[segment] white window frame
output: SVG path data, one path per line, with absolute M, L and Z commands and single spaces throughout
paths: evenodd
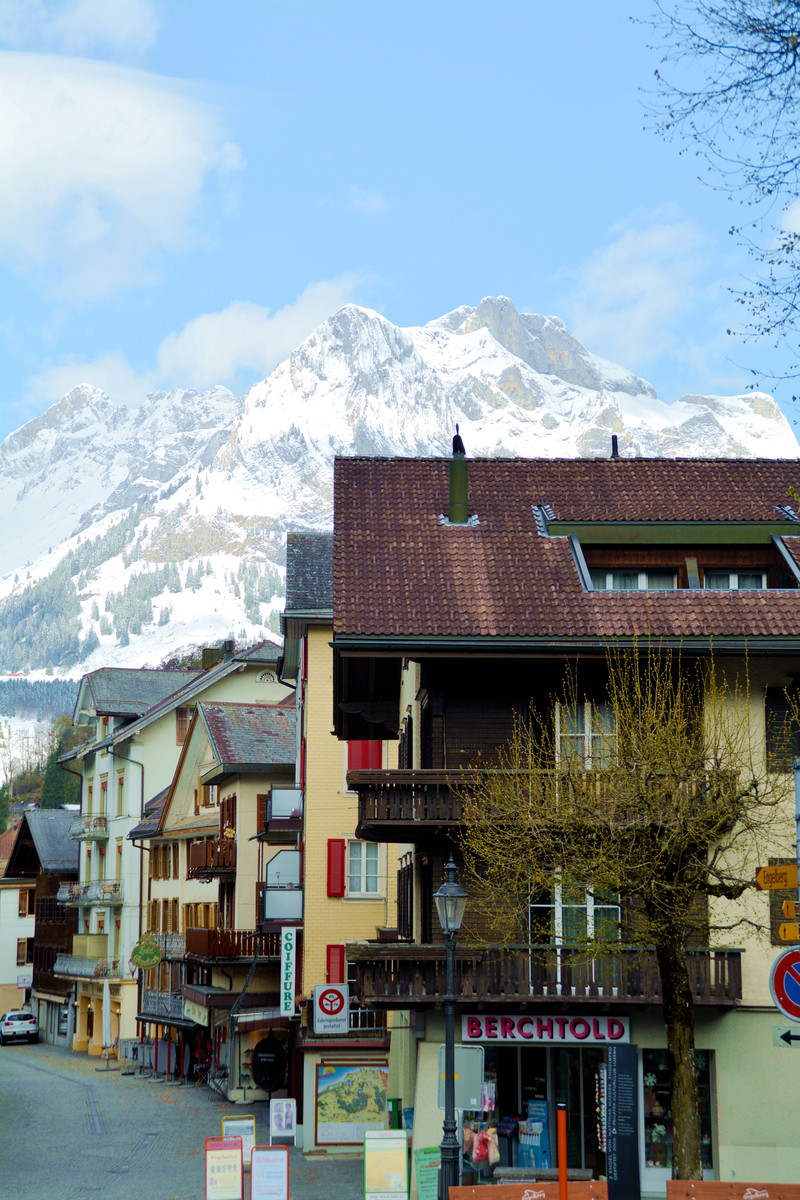
M 755 570 L 727 571 L 723 569 L 719 570 L 704 570 L 703 585 L 704 589 L 712 590 L 731 591 L 736 591 L 741 590 L 752 591 L 767 590 L 767 579 L 766 572 Z M 761 581 L 760 587 L 740 589 L 738 581 L 740 575 L 760 575 Z M 725 575 L 726 573 L 728 577 L 729 583 L 727 588 L 722 588 L 715 586 L 708 586 L 707 581 L 708 575 Z
M 609 765 L 609 757 L 613 757 L 616 747 L 616 736 L 609 732 L 609 717 L 613 720 L 613 711 L 609 702 L 580 701 L 574 707 L 556 704 L 556 746 L 557 766 L 561 768 L 575 764 L 573 758 L 564 754 L 562 747 L 562 738 L 583 739 L 583 753 L 579 758 L 580 764 L 585 769 L 606 769 Z M 582 732 L 568 730 L 566 714 L 569 709 L 579 714 L 583 725 Z M 599 749 L 606 751 L 600 755 L 595 754 L 594 741 L 602 737 L 605 741 L 600 743 Z
M 621 569 L 603 571 L 599 569 L 590 570 L 593 590 L 602 591 L 618 591 L 651 590 L 658 591 L 677 590 L 677 574 L 668 570 L 658 570 L 652 568 L 648 570 Z M 619 574 L 637 575 L 637 588 L 623 589 L 614 587 L 614 576 Z M 672 579 L 672 588 L 650 588 L 648 584 L 650 574 L 671 575 Z M 594 580 L 602 574 L 606 577 L 603 587 L 598 585 Z
M 345 894 L 349 899 L 368 900 L 383 899 L 384 891 L 383 881 L 385 876 L 383 865 L 382 843 L 351 839 L 346 842 L 345 887 Z M 368 891 L 365 886 L 370 877 L 367 860 L 367 848 L 375 847 L 375 890 Z M 353 855 L 358 848 L 359 871 L 358 886 L 355 890 L 351 884 Z

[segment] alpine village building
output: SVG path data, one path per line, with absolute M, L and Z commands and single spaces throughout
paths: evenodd
M 797 514 L 787 505 L 797 462 L 673 459 L 470 460 L 455 441 L 453 461 L 343 457 L 335 463 L 333 642 L 334 726 L 339 739 L 398 739 L 397 767 L 350 771 L 347 784 L 358 796 L 357 836 L 398 848 L 398 944 L 349 944 L 346 950 L 356 992 L 366 1006 L 408 1016 L 391 1024 L 390 1087 L 412 1113 L 415 1146 L 439 1145 L 443 1114 L 437 1103 L 445 969 L 443 939 L 432 901 L 450 857 L 462 864 L 463 791 L 472 770 L 512 736 L 515 714 L 556 708 L 567 667 L 593 680 L 571 714 L 570 737 L 590 755 L 593 713 L 601 712 L 607 649 L 636 645 L 639 638 L 698 657 L 742 668 L 747 657 L 751 696 L 749 720 L 765 766 L 785 789 L 785 846 L 794 844 L 791 762 L 769 744 L 773 720 L 786 718 L 786 692 L 800 673 L 800 543 Z M 455 948 L 456 1041 L 482 1044 L 489 1092 L 473 1119 L 497 1122 L 501 1163 L 554 1166 L 556 1103 L 567 1105 L 568 1166 L 606 1175 L 603 1092 L 610 1041 L 636 1046 L 640 1181 L 643 1194 L 663 1195 L 672 1160 L 670 1074 L 654 956 L 639 950 L 635 964 L 625 950 L 625 913 L 614 896 L 562 895 L 555 880 L 549 896 L 537 897 L 536 927 L 552 947 L 536 960 L 523 948 L 472 944 L 462 935 Z M 746 926 L 691 948 L 704 1173 L 720 1180 L 800 1180 L 800 1081 L 792 1058 L 772 1036 L 779 1015 L 770 998 L 770 968 L 778 952 L 774 892 L 742 897 L 767 934 L 759 937 Z M 612 969 L 571 970 L 566 931 L 571 925 L 587 932 L 600 917 L 620 930 Z M 525 1144 L 510 1136 L 530 1117 Z

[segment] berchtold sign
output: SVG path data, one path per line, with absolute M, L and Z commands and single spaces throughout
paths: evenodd
M 602 1016 L 579 1017 L 540 1015 L 493 1015 L 480 1014 L 462 1016 L 462 1042 L 527 1043 L 561 1044 L 626 1043 L 630 1041 L 630 1026 L 628 1018 Z

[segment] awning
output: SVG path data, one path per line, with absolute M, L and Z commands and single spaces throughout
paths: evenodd
M 240 1032 L 262 1028 L 280 1028 L 288 1031 L 290 1020 L 278 1007 L 259 1010 L 253 1010 L 245 1009 L 231 1016 L 236 1025 L 236 1029 Z

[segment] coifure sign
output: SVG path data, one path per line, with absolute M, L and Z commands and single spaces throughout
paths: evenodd
M 608 1043 L 612 1042 L 627 1043 L 630 1039 L 630 1024 L 628 1018 L 602 1016 L 578 1017 L 547 1015 L 491 1015 L 479 1014 L 462 1016 L 462 1042 L 573 1044 Z

